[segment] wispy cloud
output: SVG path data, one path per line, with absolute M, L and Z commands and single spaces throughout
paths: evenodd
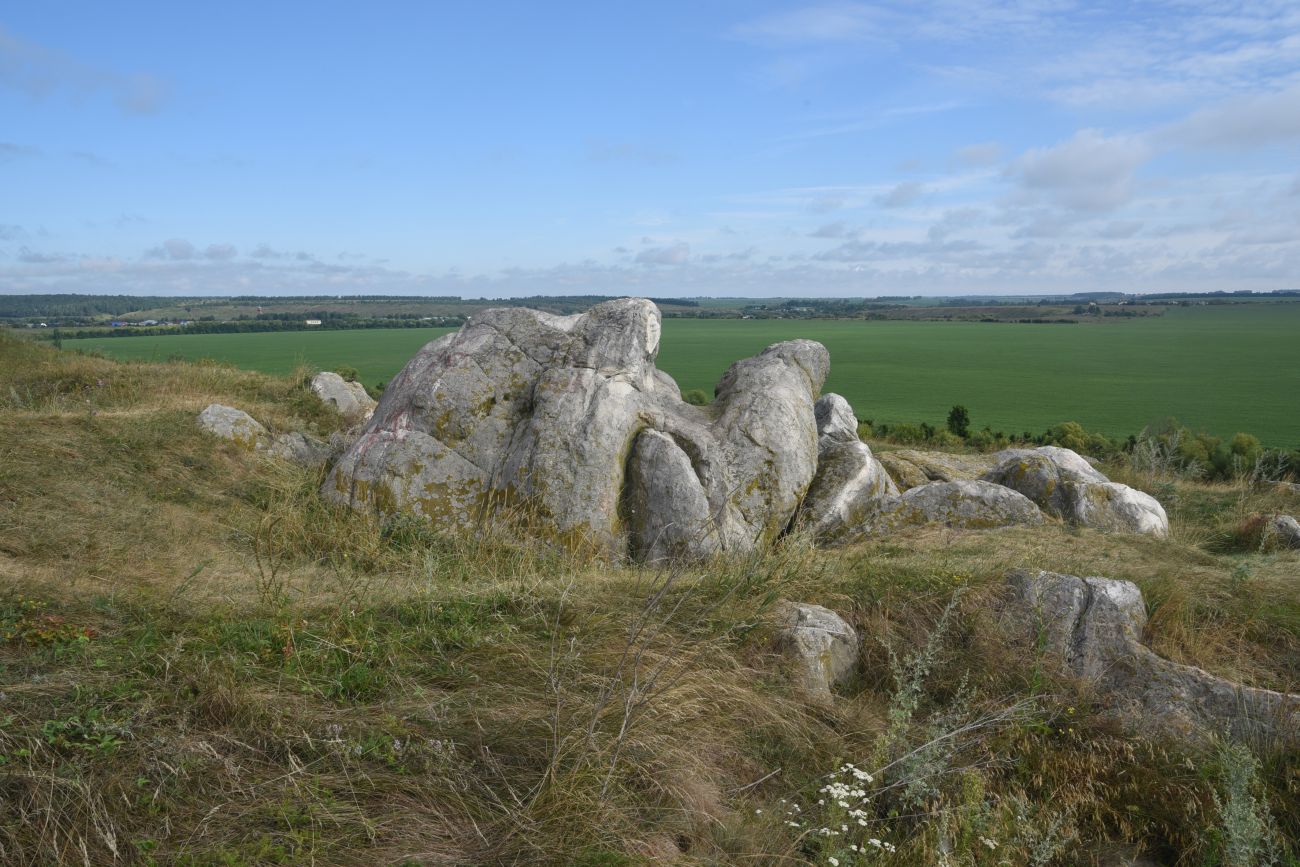
M 124 73 L 87 64 L 54 49 L 20 39 L 0 26 L 0 86 L 14 90 L 34 99 L 43 99 L 62 92 L 78 100 L 102 93 L 108 95 L 121 111 L 128 114 L 152 114 L 158 111 L 168 97 L 169 88 L 166 82 L 153 75 L 142 73 Z

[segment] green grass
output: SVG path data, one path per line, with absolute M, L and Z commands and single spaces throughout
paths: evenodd
M 1293 398 L 1300 390 L 1300 303 L 1261 304 L 1173 308 L 1163 317 L 1083 325 L 964 323 L 884 321 L 665 320 L 659 364 L 686 390 L 699 387 L 709 392 L 728 365 L 777 341 L 801 337 L 822 341 L 832 353 L 832 371 L 825 388 L 848 397 L 860 416 L 880 422 L 927 421 L 940 425 L 953 404 L 970 408 L 973 428 L 1038 432 L 1061 421 L 1074 420 L 1093 430 L 1121 437 L 1173 415 L 1187 426 L 1227 438 L 1239 431 L 1251 432 L 1271 447 L 1300 447 L 1300 418 Z M 333 331 L 329 332 L 169 336 L 66 341 L 69 347 L 100 350 L 120 358 L 208 357 L 271 373 L 286 373 L 302 362 L 326 369 L 345 363 L 357 368 L 366 384 L 389 380 L 421 345 L 443 333 L 443 329 Z

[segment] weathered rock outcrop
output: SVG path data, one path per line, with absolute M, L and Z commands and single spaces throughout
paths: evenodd
M 899 496 L 898 488 L 868 446 L 857 436 L 857 420 L 852 408 L 844 398 L 836 394 L 825 394 L 816 402 L 815 409 L 818 431 L 818 460 L 816 474 L 799 511 L 797 526 L 808 529 L 819 542 L 832 543 L 862 525 L 890 499 Z
M 1141 593 L 1133 583 L 1096 577 L 1083 578 L 1050 572 L 1016 572 L 1009 577 L 1012 598 L 1006 612 L 1010 629 L 1027 648 L 1035 648 L 1058 662 L 1064 672 L 1086 682 L 1098 692 L 1108 710 L 1135 730 L 1157 731 L 1170 736 L 1196 739 L 1227 731 L 1239 738 L 1258 739 L 1293 747 L 1300 744 L 1300 696 L 1243 686 L 1191 666 L 1176 663 L 1159 656 L 1141 643 L 1147 614 Z
M 203 429 L 214 435 L 231 441 L 242 447 L 253 451 L 264 452 L 276 457 L 309 466 L 319 466 L 326 462 L 332 450 L 328 444 L 297 432 L 282 434 L 272 434 L 268 429 L 245 412 L 236 408 L 212 403 L 199 414 L 198 421 Z
M 368 419 L 378 403 L 371 398 L 359 382 L 345 380 L 342 376 L 333 372 L 322 372 L 315 375 L 311 382 L 311 389 L 324 403 L 334 408 L 350 423 L 355 424 Z
M 733 365 L 720 381 L 714 403 L 706 409 L 685 404 L 671 378 L 654 368 L 660 333 L 659 311 L 643 298 L 602 303 L 579 316 L 559 317 L 520 308 L 491 309 L 474 317 L 462 330 L 426 345 L 388 386 L 370 422 L 333 468 L 322 490 L 326 498 L 384 512 L 407 510 L 450 525 L 467 526 L 503 504 L 524 503 L 559 536 L 575 535 L 643 559 L 747 548 L 776 538 L 789 524 L 814 475 L 818 438 L 812 406 L 830 365 L 825 348 L 809 340 L 781 343 Z
M 987 529 L 1012 525 L 1036 525 L 1044 522 L 1043 514 L 1029 499 L 1013 490 L 984 481 L 957 481 L 953 482 L 932 482 L 907 490 L 900 496 L 886 500 L 863 524 L 841 536 L 845 542 L 853 538 L 883 536 L 908 527 L 936 524 L 958 529 Z
M 1295 517 L 1288 515 L 1275 515 L 1264 525 L 1263 542 L 1266 547 L 1286 549 L 1300 549 L 1300 522 Z
M 984 475 L 983 479 L 1015 490 L 1030 498 L 1047 513 L 1071 523 L 1111 531 L 1137 533 L 1163 537 L 1168 535 L 1168 519 L 1159 502 L 1149 495 L 1124 485 L 1111 482 L 1077 453 L 1060 447 L 1045 446 L 1035 449 L 1015 449 L 998 453 L 998 465 Z
M 791 657 L 799 687 L 807 696 L 820 700 L 829 700 L 832 688 L 848 681 L 856 670 L 859 654 L 859 638 L 855 630 L 838 614 L 822 606 L 810 604 L 786 603 L 781 612 L 782 625 L 778 635 L 778 644 Z
M 978 480 L 997 462 L 993 455 L 965 455 L 905 449 L 880 453 L 877 457 L 902 491 L 934 481 L 952 482 Z

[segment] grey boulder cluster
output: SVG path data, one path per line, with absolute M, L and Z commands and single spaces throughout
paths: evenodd
M 818 433 L 813 405 L 830 363 L 825 347 L 810 341 L 786 341 L 731 366 L 718 386 L 716 400 L 707 409 L 684 403 L 674 381 L 655 367 L 660 335 L 659 310 L 647 300 L 623 299 L 599 304 L 583 314 L 565 318 L 520 308 L 492 309 L 479 314 L 459 331 L 426 345 L 389 384 L 370 422 L 332 468 L 321 490 L 326 498 L 356 507 L 416 513 L 445 526 L 469 527 L 491 511 L 525 503 L 555 538 L 581 538 L 642 560 L 702 556 L 717 550 L 743 550 L 775 539 L 789 527 L 817 470 Z
M 296 434 L 273 435 L 242 411 L 213 405 L 200 420 L 212 432 L 303 463 L 331 463 L 321 494 L 328 500 L 385 514 L 411 512 L 443 527 L 469 529 L 489 514 L 526 506 L 535 531 L 558 540 L 586 540 L 609 552 L 642 561 L 702 558 L 719 551 L 748 551 L 798 529 L 826 546 L 888 535 L 910 526 L 937 525 L 965 529 L 1038 524 L 1047 516 L 1100 529 L 1164 536 L 1169 529 L 1165 513 L 1153 497 L 1112 482 L 1073 451 L 1051 447 L 971 457 L 907 451 L 877 457 L 858 437 L 856 414 L 843 396 L 819 393 L 831 363 L 824 347 L 807 339 L 777 343 L 725 372 L 708 407 L 687 404 L 671 377 L 656 368 L 661 325 L 658 309 L 649 300 L 628 298 L 602 303 L 579 315 L 562 317 L 520 307 L 484 310 L 460 330 L 425 345 L 388 386 L 377 406 L 359 385 L 330 372 L 316 375 L 311 389 L 354 427 L 330 446 Z
M 842 396 L 819 393 L 830 366 L 825 347 L 808 340 L 785 341 L 732 365 L 719 382 L 712 405 L 699 408 L 683 401 L 676 383 L 655 366 L 660 336 L 659 310 L 648 300 L 627 298 L 603 303 L 580 315 L 561 317 L 522 308 L 491 309 L 477 315 L 459 331 L 426 345 L 388 386 L 373 415 L 332 467 L 321 491 L 326 499 L 387 514 L 403 510 L 444 526 L 467 528 L 497 510 L 525 505 L 534 512 L 533 526 L 558 539 L 583 539 L 641 561 L 704 557 L 719 551 L 746 551 L 775 539 L 792 528 L 809 531 L 821 544 L 843 543 L 929 522 L 966 529 L 1042 522 L 1046 514 L 1088 526 L 1158 535 L 1168 532 L 1164 512 L 1151 497 L 1110 482 L 1075 453 L 1059 449 L 1006 452 L 991 460 L 950 458 L 958 467 L 942 480 L 901 487 L 857 435 L 856 415 Z

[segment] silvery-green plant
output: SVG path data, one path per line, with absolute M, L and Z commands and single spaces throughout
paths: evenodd
M 1231 867 L 1265 867 L 1278 863 L 1280 857 L 1267 800 L 1259 793 L 1259 762 L 1250 749 L 1240 743 L 1225 741 L 1220 744 L 1217 755 L 1220 774 L 1220 790 L 1213 795 L 1220 821 L 1224 862 Z

